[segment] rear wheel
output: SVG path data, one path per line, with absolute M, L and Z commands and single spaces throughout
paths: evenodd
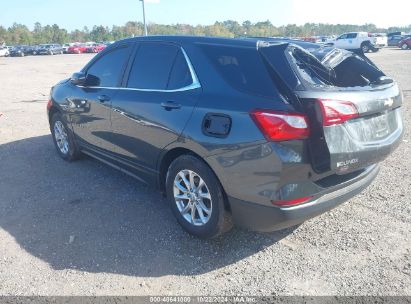
M 368 53 L 370 51 L 370 47 L 371 48 L 369 43 L 363 43 L 361 47 L 362 52 L 364 53 Z
M 225 204 L 222 186 L 213 172 L 202 160 L 190 155 L 183 155 L 174 160 L 171 164 L 168 170 L 166 180 L 166 189 L 173 213 L 179 223 L 188 233 L 201 238 L 213 238 L 227 231 L 232 227 L 230 214 L 225 210 Z
M 56 113 L 52 116 L 51 125 L 51 131 L 54 143 L 58 153 L 60 157 L 67 161 L 72 161 L 78 158 L 80 152 L 75 142 L 73 135 L 70 131 L 60 113 Z

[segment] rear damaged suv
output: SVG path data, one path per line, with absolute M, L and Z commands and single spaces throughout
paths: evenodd
M 400 143 L 403 132 L 401 112 L 402 96 L 397 84 L 362 54 L 302 42 L 264 38 L 234 39 L 203 37 L 156 36 L 127 39 L 113 44 L 97 55 L 78 73 L 54 86 L 47 108 L 51 132 L 58 153 L 65 160 L 72 161 L 81 153 L 94 157 L 150 185 L 155 185 L 168 197 L 173 214 L 184 229 L 195 236 L 209 238 L 218 236 L 234 224 L 258 231 L 271 231 L 295 225 L 324 212 L 348 200 L 366 188 L 378 174 L 378 163 L 385 159 Z

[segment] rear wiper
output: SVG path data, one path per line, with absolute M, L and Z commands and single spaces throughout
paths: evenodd
M 380 77 L 374 81 L 373 80 L 372 84 L 376 84 L 381 85 L 390 84 L 394 82 L 395 81 L 391 78 L 386 76 L 382 76 Z

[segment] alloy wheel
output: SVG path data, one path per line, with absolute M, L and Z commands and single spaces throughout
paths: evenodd
M 61 121 L 57 120 L 54 125 L 54 135 L 57 145 L 59 149 L 62 154 L 68 154 L 69 150 L 69 144 L 68 137 L 66 129 Z
M 183 218 L 188 222 L 195 226 L 203 226 L 210 220 L 212 212 L 212 198 L 208 187 L 205 182 L 200 176 L 200 175 L 190 170 L 182 170 L 175 176 L 173 188 L 174 196 L 176 205 Z

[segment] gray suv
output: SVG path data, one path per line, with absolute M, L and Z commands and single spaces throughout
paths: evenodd
M 215 237 L 228 230 L 233 224 L 259 231 L 271 231 L 295 225 L 324 212 L 351 198 L 367 187 L 378 174 L 378 164 L 398 146 L 403 132 L 401 113 L 402 95 L 397 85 L 362 54 L 295 41 L 262 38 L 234 39 L 203 37 L 165 37 L 157 36 L 127 39 L 115 43 L 96 56 L 79 72 L 53 86 L 47 108 L 52 137 L 58 153 L 65 160 L 72 161 L 82 154 L 89 155 L 126 173 L 149 185 L 159 189 L 169 198 L 171 210 L 182 227 L 193 235 L 204 238 Z

